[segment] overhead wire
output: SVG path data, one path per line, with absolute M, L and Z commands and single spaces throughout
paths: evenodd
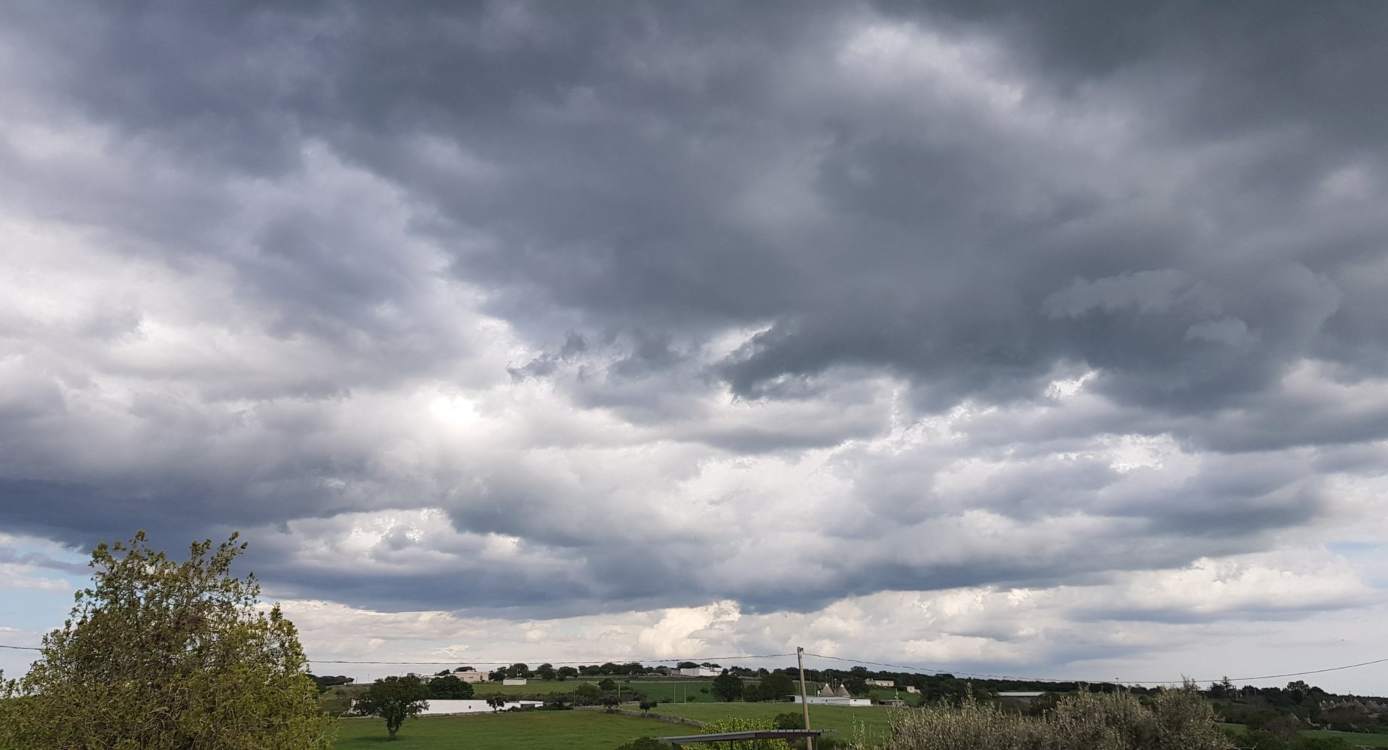
M 1299 671 L 1247 676 L 1208 678 L 1185 678 L 1170 680 L 1134 680 L 1119 678 L 1090 680 L 1082 679 L 1024 676 L 993 673 L 964 672 L 935 666 L 899 664 L 821 654 L 806 651 L 803 655 L 815 658 L 864 666 L 873 666 L 909 672 L 944 674 L 981 679 L 1049 683 L 1105 683 L 1131 685 L 1177 685 L 1185 682 L 1210 683 L 1221 681 L 1242 682 L 1299 677 L 1343 671 L 1388 663 L 1388 657 L 1335 666 Z M 663 657 L 621 657 L 556 660 L 529 659 L 527 663 L 547 663 L 553 665 L 581 665 L 601 663 L 676 663 L 680 662 L 711 663 L 730 661 L 795 657 L 796 653 L 777 653 L 706 656 Z M 305 659 L 312 664 L 366 665 L 383 666 L 443 666 L 461 663 L 479 664 L 488 666 L 514 664 L 515 660 L 482 660 L 461 656 L 452 660 L 438 661 L 349 660 L 345 659 Z M 0 644 L 0 649 L 40 652 L 38 647 Z

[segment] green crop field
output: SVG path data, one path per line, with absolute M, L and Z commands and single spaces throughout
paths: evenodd
M 637 737 L 679 734 L 683 728 L 657 721 L 612 715 L 591 711 L 530 711 L 480 715 L 420 717 L 405 721 L 395 742 L 388 741 L 384 721 L 378 718 L 353 718 L 340 720 L 336 750 L 371 748 L 395 750 L 425 750 L 463 748 L 506 748 L 512 750 L 610 750 Z
M 1342 738 L 1352 747 L 1388 748 L 1388 734 L 1382 733 L 1363 733 L 1328 730 L 1303 730 L 1300 734 L 1305 736 L 1325 738 Z M 1240 724 L 1222 723 L 1220 726 L 1237 736 L 1247 733 L 1247 728 Z
M 482 698 L 498 695 L 507 696 L 545 695 L 571 693 L 581 684 L 588 683 L 596 684 L 598 679 L 572 679 L 563 681 L 530 680 L 524 685 L 504 685 L 498 682 L 485 682 L 473 684 L 475 697 Z
M 872 744 L 880 742 L 887 738 L 894 709 L 882 707 L 811 706 L 810 711 L 812 728 L 831 730 L 836 737 L 846 739 L 855 738 L 861 729 Z M 726 717 L 738 717 L 771 720 L 778 714 L 790 712 L 797 713 L 802 709 L 798 703 L 714 703 L 659 706 L 654 713 L 679 716 L 706 722 Z
M 696 702 L 709 702 L 717 699 L 708 692 L 700 692 L 710 687 L 711 680 L 693 680 L 625 679 L 612 678 L 621 688 L 622 693 L 627 694 L 634 690 L 661 703 L 686 702 L 690 697 Z M 524 685 L 504 685 L 494 682 L 477 683 L 473 685 L 475 697 L 482 698 L 498 695 L 510 697 L 537 696 L 572 693 L 580 684 L 588 683 L 596 685 L 602 678 L 580 678 L 561 681 L 530 680 Z
M 1388 748 L 1388 734 L 1380 733 L 1361 733 L 1324 730 L 1306 730 L 1301 733 L 1308 736 L 1329 738 L 1336 737 L 1344 739 L 1349 745 L 1367 747 Z

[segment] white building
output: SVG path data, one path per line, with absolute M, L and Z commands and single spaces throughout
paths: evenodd
M 502 682 L 503 685 L 508 686 L 521 686 L 527 684 L 527 678 L 505 678 Z
M 678 671 L 679 675 L 687 677 L 716 677 L 721 674 L 721 670 L 708 667 L 698 666 L 700 667 L 680 668 Z
M 864 682 L 870 686 L 891 688 L 895 687 L 895 682 L 892 680 L 868 679 Z
M 911 694 L 919 694 L 919 689 L 914 686 L 905 686 L 905 691 Z
M 421 713 L 425 715 L 449 715 L 458 714 L 489 713 L 495 710 L 487 704 L 486 700 L 472 699 L 432 699 L 427 701 L 428 705 Z M 539 708 L 543 705 L 543 701 L 507 701 L 502 710 L 525 709 Z
M 474 669 L 469 669 L 463 670 L 461 669 L 454 672 L 453 675 L 466 683 L 473 684 L 480 683 L 486 681 L 487 675 Z
M 809 696 L 804 702 L 813 705 L 832 705 L 862 707 L 865 706 L 870 707 L 872 703 L 871 699 L 833 696 Z M 800 703 L 802 698 L 796 694 L 793 698 L 793 702 Z

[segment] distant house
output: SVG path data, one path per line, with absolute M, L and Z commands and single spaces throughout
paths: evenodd
M 872 701 L 867 698 L 840 697 L 835 695 L 828 696 L 814 695 L 806 698 L 804 702 L 813 705 L 835 705 L 859 707 L 872 705 Z M 802 699 L 798 694 L 793 697 L 793 702 L 800 703 Z
M 705 677 L 717 677 L 721 674 L 721 670 L 708 667 L 701 666 L 697 667 L 681 668 L 678 671 L 679 676 L 700 678 Z
M 506 678 L 501 682 L 505 686 L 521 686 L 527 684 L 527 678 Z
M 474 669 L 459 669 L 454 672 L 453 675 L 466 683 L 472 684 L 479 683 L 486 681 L 487 676 L 483 673 L 479 672 Z
M 892 688 L 896 686 L 894 680 L 868 679 L 864 682 L 869 686 Z
M 1034 702 L 1037 699 L 1046 694 L 1044 691 L 1001 691 L 996 694 L 1000 700 L 1004 702 L 1027 704 Z
M 905 686 L 905 691 L 911 694 L 919 694 L 919 689 L 914 686 Z

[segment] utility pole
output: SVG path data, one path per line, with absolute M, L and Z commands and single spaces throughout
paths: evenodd
M 797 662 L 799 671 L 800 685 L 800 690 L 802 701 L 803 718 L 804 730 L 810 730 L 810 723 L 804 669 L 803 666 L 803 647 L 797 646 Z M 805 737 L 807 750 L 814 750 L 814 741 L 812 737 Z

